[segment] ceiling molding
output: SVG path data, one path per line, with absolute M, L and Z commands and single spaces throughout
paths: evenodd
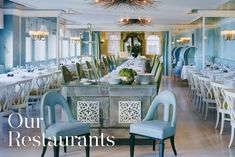
M 198 27 L 195 25 L 160 25 L 142 26 L 126 26 L 122 27 L 115 25 L 92 25 L 92 29 L 96 31 L 167 31 L 181 29 L 179 30 L 186 29 L 193 29 Z M 87 28 L 87 25 L 71 25 L 67 24 L 66 27 L 68 29 L 83 29 Z
M 202 17 L 204 16 L 205 17 L 235 17 L 235 10 L 197 10 L 199 11 L 195 14 Z
M 56 17 L 60 15 L 60 14 L 64 12 L 61 10 L 27 10 L 11 9 L 4 9 L 4 15 L 13 15 L 23 17 Z

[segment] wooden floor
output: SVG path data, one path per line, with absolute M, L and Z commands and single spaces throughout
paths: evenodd
M 186 86 L 182 82 L 178 82 L 174 83 L 171 78 L 165 78 L 162 83 L 162 90 L 164 89 L 173 90 L 177 96 L 178 101 L 177 116 L 177 126 L 176 137 L 175 141 L 178 154 L 178 156 L 183 157 L 235 157 L 235 141 L 233 145 L 229 150 L 228 146 L 230 135 L 230 124 L 225 122 L 225 128 L 224 133 L 221 137 L 219 134 L 219 130 L 214 130 L 215 123 L 216 113 L 212 111 L 209 113 L 207 121 L 204 121 L 202 116 L 193 109 L 188 98 L 188 91 Z M 9 137 L 5 137 L 5 140 L 2 140 L 0 146 L 0 157 L 39 157 L 41 152 L 41 147 L 20 148 L 14 147 L 9 148 L 7 138 Z M 96 147 L 91 147 L 91 157 L 129 157 L 129 146 L 115 146 L 110 148 Z M 136 146 L 135 153 L 135 157 L 154 157 L 158 156 L 158 151 L 153 152 L 150 146 Z M 64 154 L 61 149 L 61 157 L 85 157 L 84 149 L 75 147 L 72 148 L 70 147 L 67 154 Z M 32 136 L 36 135 L 40 135 L 40 129 L 22 129 L 21 131 L 23 135 L 28 135 Z M 174 156 L 170 146 L 169 141 L 166 141 L 165 157 L 172 157 Z M 49 148 L 46 153 L 46 157 L 52 157 L 53 153 L 52 148 Z M 35 116 L 39 113 L 36 111 Z M 7 120 L 3 122 L 7 124 Z M 4 126 L 7 131 L 6 124 Z M 3 135 L 7 136 L 7 132 Z

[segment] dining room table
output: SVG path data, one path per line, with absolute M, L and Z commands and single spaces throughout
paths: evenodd
M 153 99 L 157 93 L 157 86 L 156 82 L 152 81 L 148 83 L 141 84 L 141 82 L 134 82 L 130 85 L 120 83 L 114 84 L 109 82 L 114 78 L 119 78 L 119 71 L 124 68 L 130 68 L 136 71 L 137 75 L 145 74 L 147 60 L 143 59 L 129 59 L 104 77 L 90 83 L 85 82 L 82 80 L 77 80 L 66 83 L 62 85 L 62 94 L 68 101 L 73 115 L 77 120 L 81 122 L 90 123 L 91 127 L 91 132 L 95 135 L 99 135 L 103 133 L 108 136 L 113 136 L 118 139 L 127 139 L 129 136 L 129 127 L 131 123 L 140 122 L 144 118 Z

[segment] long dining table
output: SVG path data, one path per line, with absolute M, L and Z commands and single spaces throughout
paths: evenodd
M 103 132 L 107 136 L 113 136 L 117 139 L 127 139 L 129 136 L 129 125 L 140 121 L 144 118 L 147 113 L 149 107 L 154 97 L 157 93 L 157 86 L 155 82 L 148 84 L 134 84 L 130 85 L 118 84 L 109 84 L 109 79 L 112 78 L 118 77 L 118 72 L 123 68 L 133 68 L 136 72 L 140 74 L 145 72 L 145 66 L 146 60 L 142 59 L 132 59 L 127 61 L 105 76 L 98 81 L 91 84 L 83 84 L 81 81 L 77 80 L 62 85 L 62 94 L 68 101 L 73 115 L 78 121 L 86 123 L 90 123 L 91 127 L 91 131 L 93 135 L 99 135 Z

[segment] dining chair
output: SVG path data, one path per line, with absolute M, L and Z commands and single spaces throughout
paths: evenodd
M 100 61 L 101 74 L 103 75 L 107 75 L 108 74 L 108 70 L 107 67 L 106 67 L 104 62 L 102 61 Z
M 155 80 L 157 84 L 157 94 L 160 88 L 162 77 L 163 68 L 163 64 L 161 62 L 160 65 L 158 67 L 157 71 L 155 75 Z
M 205 108 L 205 118 L 204 117 L 205 121 L 207 118 L 209 108 L 210 109 L 211 109 L 215 110 L 216 108 L 216 103 L 215 98 L 213 92 L 213 90 L 211 86 L 211 80 L 209 78 L 201 76 L 198 77 L 201 92 L 202 96 L 202 100 L 204 105 L 205 103 L 205 107 L 203 105 L 202 114 L 203 114 Z
M 80 63 L 76 63 L 76 70 L 78 78 L 78 79 L 85 78 L 85 74 L 83 70 L 82 65 Z
M 38 104 L 40 102 L 43 95 L 44 94 L 51 89 L 50 88 L 50 87 L 52 80 L 51 81 L 52 74 L 46 74 L 36 77 L 33 79 L 32 88 L 30 91 L 29 95 L 29 99 L 28 103 L 33 106 L 32 107 L 33 109 L 34 105 Z
M 29 104 L 28 102 L 29 98 L 29 94 L 31 90 L 32 86 L 32 83 L 33 79 L 28 79 L 26 80 L 20 81 L 14 84 L 14 86 L 12 92 L 12 102 L 9 108 L 14 110 L 14 109 L 18 110 L 18 113 L 21 114 L 21 109 L 25 108 L 26 112 L 26 116 L 29 117 L 29 109 L 28 111 Z
M 71 82 L 69 81 L 73 81 L 76 79 L 73 78 L 71 73 L 67 67 L 63 65 L 61 69 L 62 70 L 62 74 L 64 83 Z
M 230 138 L 229 147 L 231 147 L 233 142 L 234 137 L 235 121 L 235 90 L 233 89 L 227 89 L 223 91 L 225 96 L 225 101 L 228 105 L 229 111 L 230 109 L 230 113 L 231 121 L 230 120 L 231 127 L 231 134 Z
M 110 71 L 113 71 L 114 69 L 113 60 L 112 62 L 111 56 L 106 56 L 106 57 Z
M 151 71 L 153 67 L 157 57 L 157 55 L 154 55 L 151 60 L 150 65 L 151 69 Z
M 85 136 L 86 142 L 86 157 L 89 157 L 90 148 L 89 145 L 90 126 L 88 124 L 84 123 L 80 123 L 75 120 L 72 115 L 68 104 L 64 97 L 60 94 L 54 91 L 50 91 L 46 93 L 45 93 L 43 97 L 42 97 L 40 113 L 42 119 L 41 122 L 41 132 L 43 136 L 44 134 L 45 140 L 44 138 L 45 143 L 41 156 L 42 157 L 44 157 L 49 141 L 52 141 L 54 144 L 54 157 L 59 157 L 59 148 L 61 144 L 61 139 L 63 143 L 67 143 L 65 138 L 70 138 L 76 136 Z M 61 121 L 57 118 L 56 107 L 60 107 L 62 109 L 64 116 L 66 120 Z M 65 154 L 67 151 L 66 144 L 63 145 L 65 145 L 64 150 Z
M 176 107 L 177 103 L 175 95 L 170 91 L 164 91 L 160 93 L 154 98 L 154 99 L 150 107 L 146 116 L 143 120 L 143 121 L 138 123 L 132 124 L 130 126 L 130 157 L 134 157 L 135 136 L 141 136 L 160 141 L 159 146 L 159 157 L 163 157 L 164 155 L 164 142 L 166 139 L 170 139 L 170 141 L 174 154 L 177 155 L 177 152 L 176 152 L 174 140 L 176 128 Z M 154 117 L 159 117 L 157 115 L 157 113 L 158 109 L 160 105 L 164 105 L 164 110 L 163 121 L 157 118 L 156 121 Z
M 228 105 L 224 100 L 225 96 L 224 95 L 223 89 L 230 89 L 229 87 L 224 85 L 222 81 L 212 81 L 211 84 L 214 94 L 216 102 L 216 106 L 217 114 L 216 124 L 215 128 L 219 127 L 218 126 L 219 121 L 220 117 L 220 113 L 221 115 L 221 124 L 220 135 L 222 135 L 224 127 L 224 121 L 231 121 L 230 114 L 230 110 L 228 109 Z
M 55 71 L 57 72 L 53 72 L 51 75 L 51 79 L 49 87 L 49 89 L 51 89 L 55 90 L 59 92 L 61 88 L 62 80 L 62 75 L 61 71 Z
M 3 139 L 4 138 L 3 133 L 3 118 L 11 114 L 12 112 L 13 111 L 8 108 L 11 106 L 12 102 L 12 96 L 13 92 L 14 84 L 5 85 L 7 84 L 3 85 L 1 85 L 0 88 L 0 139 Z
M 154 67 L 152 68 L 151 73 L 152 74 L 155 76 L 159 65 L 160 63 L 160 62 L 157 58 L 154 64 Z
M 6 72 L 5 67 L 4 65 L 0 65 L 0 74 L 2 74 Z
M 111 70 L 106 57 L 104 56 L 102 56 L 102 60 L 106 69 L 106 70 L 108 73 L 112 71 L 113 70 Z
M 86 68 L 87 75 L 89 80 L 91 80 L 95 79 L 95 76 L 92 65 L 91 64 L 89 61 L 86 61 L 86 65 L 87 69 Z
M 112 55 L 111 57 L 114 64 L 114 65 L 115 70 L 118 65 L 115 55 Z
M 203 75 L 199 73 L 193 73 L 192 76 L 193 81 L 195 90 L 195 94 L 194 96 L 193 103 L 196 109 L 200 112 L 201 112 L 202 106 L 202 94 L 200 88 L 198 77 Z

